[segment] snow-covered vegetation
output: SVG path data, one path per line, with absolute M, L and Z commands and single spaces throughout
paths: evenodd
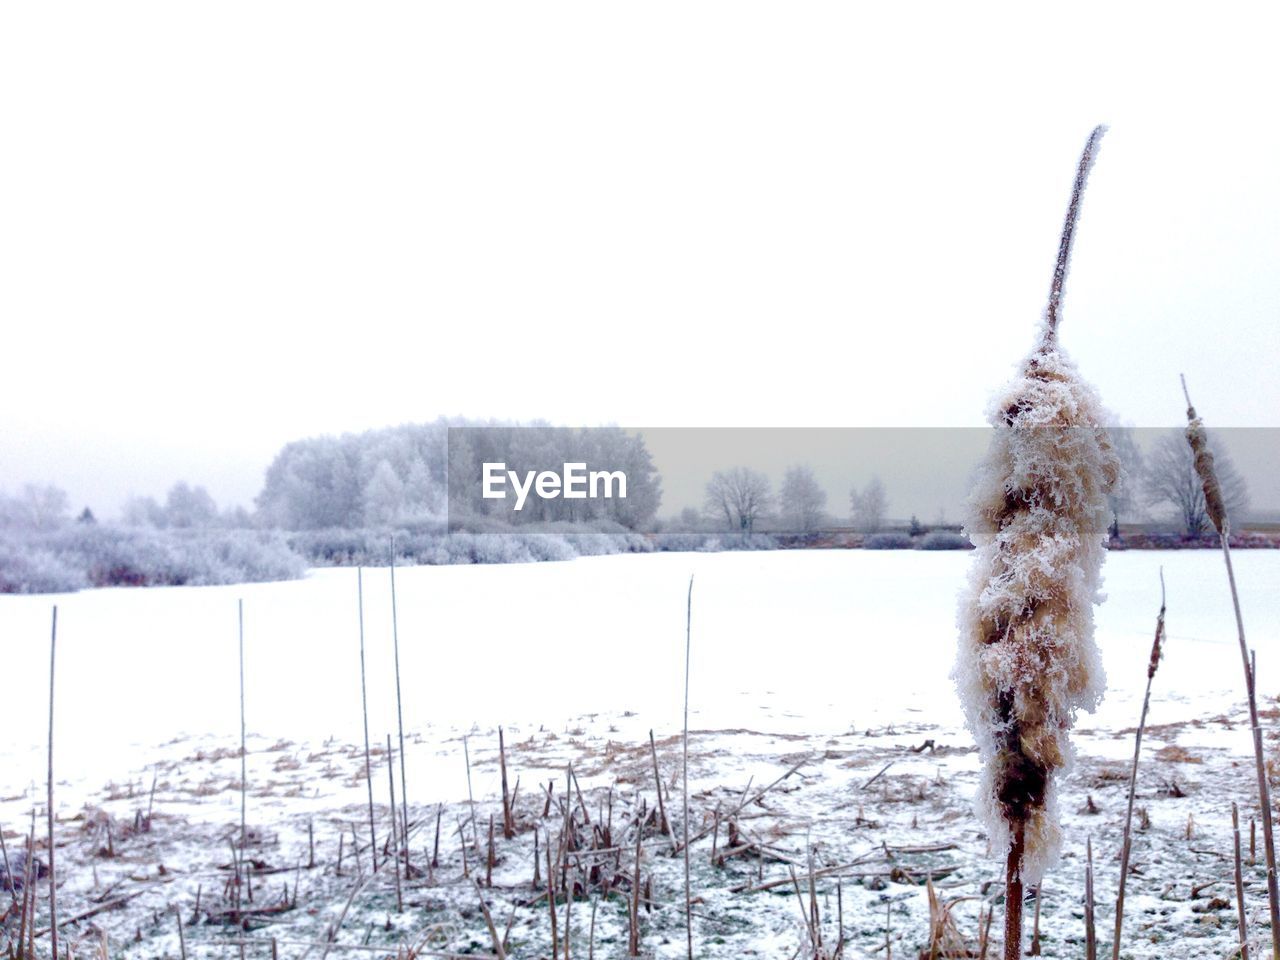
M 642 821 L 641 955 L 683 957 L 682 864 L 658 828 L 649 729 L 653 729 L 669 824 L 681 834 L 679 741 L 684 585 L 695 572 L 690 779 L 692 851 L 697 957 L 788 957 L 809 940 L 789 871 L 794 867 L 807 908 L 810 845 L 823 941 L 833 947 L 841 914 L 848 958 L 915 956 L 929 946 L 929 875 L 969 949 L 976 951 L 987 910 L 1000 911 L 1001 873 L 986 826 L 972 813 L 982 771 L 946 669 L 954 643 L 954 606 L 971 554 L 857 550 L 603 557 L 566 564 L 419 567 L 397 571 L 412 867 L 398 912 L 388 862 L 369 880 L 354 570 L 318 570 L 297 581 L 236 587 L 98 590 L 60 599 L 57 803 L 62 917 L 115 905 L 65 928 L 81 957 L 102 933 L 113 957 L 179 957 L 177 912 L 190 957 L 218 956 L 233 937 L 230 845 L 240 818 L 235 600 L 245 598 L 249 856 L 256 863 L 248 955 L 298 957 L 333 927 L 339 946 L 427 944 L 468 956 L 493 953 L 479 902 L 482 895 L 514 959 L 550 955 L 548 903 L 532 888 L 534 835 L 542 862 L 564 832 L 564 771 L 571 760 L 593 826 L 612 820 L 615 853 L 596 853 L 575 794 L 571 809 L 587 863 L 621 863 L 609 897 L 582 872 L 570 916 L 574 956 L 586 956 L 595 905 L 595 957 L 625 957 L 637 818 Z M 1128 552 L 1110 556 L 1096 630 L 1109 693 L 1075 739 L 1078 761 L 1060 785 L 1064 858 L 1042 885 L 1039 926 L 1043 957 L 1083 957 L 1081 905 L 1085 839 L 1093 837 L 1101 929 L 1108 929 L 1132 750 L 1163 566 L 1169 597 L 1167 653 L 1155 684 L 1139 782 L 1124 954 L 1137 960 L 1226 956 L 1232 948 L 1230 800 L 1240 800 L 1248 859 L 1250 740 L 1219 557 L 1207 552 Z M 396 730 L 388 571 L 363 574 L 377 833 L 385 839 L 389 818 L 384 734 Z M 23 849 L 32 808 L 43 814 L 44 734 L 39 723 L 17 723 L 0 748 L 0 823 L 11 857 Z M 8 674 L 40 678 L 47 666 L 48 599 L 0 597 Z M 1236 559 L 1261 659 L 1280 642 L 1280 552 L 1251 550 Z M 46 707 L 41 683 L 17 683 L 8 691 L 11 716 L 33 717 Z M 497 726 L 504 726 L 516 834 L 504 839 Z M 1262 849 L 1244 874 L 1251 917 L 1266 921 Z M 1268 750 L 1276 754 L 1276 687 L 1264 668 L 1259 684 Z M 468 737 L 475 808 L 470 805 L 462 736 Z M 428 870 L 438 810 L 442 826 L 437 866 Z M 495 816 L 495 865 L 488 873 L 488 821 Z M 565 896 L 556 896 L 562 948 Z M 352 823 L 363 847 L 353 856 Z

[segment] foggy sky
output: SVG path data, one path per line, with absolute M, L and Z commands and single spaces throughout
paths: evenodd
M 387 5 L 127 3 L 77 6 L 7 5 L 0 15 L 0 304 L 5 326 L 0 398 L 0 489 L 52 481 L 107 515 L 130 493 L 160 495 L 178 478 L 206 485 L 221 505 L 250 502 L 276 449 L 295 438 L 457 415 L 657 426 L 981 426 L 986 401 L 1027 351 L 1043 305 L 1077 154 L 1094 123 L 1110 123 L 1085 201 L 1063 312 L 1062 341 L 1119 419 L 1140 426 L 1177 425 L 1182 417 L 1179 371 L 1211 427 L 1280 426 L 1280 176 L 1275 7 L 1073 6 L 1072 10 L 943 5 L 869 11 L 850 4 Z

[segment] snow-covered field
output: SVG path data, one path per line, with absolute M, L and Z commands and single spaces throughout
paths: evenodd
M 534 833 L 555 843 L 564 819 L 539 785 L 554 779 L 563 797 L 565 763 L 573 761 L 586 800 L 574 815 L 603 820 L 611 787 L 618 875 L 634 867 L 632 816 L 656 802 L 648 731 L 654 730 L 670 820 L 680 825 L 679 749 L 687 579 L 694 574 L 690 786 L 694 833 L 799 763 L 798 771 L 732 818 L 746 850 L 713 867 L 710 835 L 693 846 L 697 956 L 790 957 L 808 941 L 788 864 L 807 870 L 806 837 L 815 850 L 816 881 L 826 947 L 833 949 L 842 913 L 847 956 L 883 956 L 887 924 L 895 955 L 914 955 L 929 935 L 925 873 L 936 874 L 943 899 L 972 895 L 955 909 L 960 932 L 976 945 L 979 912 L 999 894 L 1001 872 L 967 810 L 977 768 L 950 680 L 956 596 L 971 559 L 965 553 L 816 551 L 616 556 L 529 565 L 403 568 L 396 572 L 408 790 L 414 833 L 411 861 L 425 869 L 439 803 L 443 806 L 439 869 L 409 882 L 399 914 L 386 868 L 351 901 L 338 943 L 404 944 L 433 929 L 436 948 L 483 954 L 492 950 L 474 887 L 464 882 L 458 823 L 469 815 L 462 735 L 468 735 L 482 855 L 491 812 L 498 812 L 497 862 L 485 894 L 500 929 L 511 915 L 511 956 L 550 955 L 548 905 L 531 890 Z M 58 603 L 57 805 L 63 918 L 135 891 L 138 897 L 73 926 L 71 936 L 107 931 L 113 956 L 179 956 L 171 904 L 190 920 L 198 887 L 203 911 L 220 910 L 239 813 L 237 599 L 244 598 L 250 821 L 260 842 L 260 904 L 296 882 L 299 908 L 258 918 L 257 940 L 277 936 L 282 956 L 301 956 L 307 948 L 284 941 L 321 938 L 336 924 L 356 880 L 350 850 L 352 824 L 367 843 L 356 571 L 318 570 L 302 581 L 229 587 L 96 590 L 63 597 L 0 597 L 7 735 L 0 741 L 0 822 L 11 854 L 25 842 L 32 808 L 43 811 L 49 612 Z M 1253 808 L 1241 670 L 1221 556 L 1209 551 L 1111 553 L 1097 627 L 1110 687 L 1099 713 L 1080 718 L 1080 760 L 1062 795 L 1068 852 L 1044 885 L 1044 956 L 1080 956 L 1083 841 L 1094 837 L 1102 930 L 1109 931 L 1127 769 L 1164 570 L 1169 604 L 1166 658 L 1156 678 L 1138 797 L 1151 822 L 1135 843 L 1123 957 L 1228 956 L 1236 936 L 1230 878 L 1230 801 Z M 1234 559 L 1266 707 L 1280 688 L 1280 552 L 1240 551 Z M 364 622 L 372 741 L 397 733 L 388 570 L 364 571 Z M 683 957 L 682 863 L 652 828 L 643 840 L 654 905 L 641 922 L 645 955 Z M 627 917 L 621 896 L 598 905 L 595 956 L 625 956 Z M 519 778 L 516 838 L 502 840 L 496 727 L 505 731 L 511 782 Z M 203 923 L 184 928 L 189 954 L 218 956 L 233 928 Z M 373 781 L 380 835 L 386 819 L 386 755 L 377 748 Z M 586 957 L 591 900 L 573 904 L 574 950 Z M 1256 934 L 1265 934 L 1265 893 L 1255 867 L 1250 891 Z M 135 813 L 148 807 L 156 778 L 152 829 L 132 833 Z M 317 866 L 306 867 L 308 822 L 314 823 Z M 485 883 L 484 863 L 469 850 L 467 870 Z M 776 880 L 787 881 L 762 893 L 731 890 Z M 110 816 L 114 857 L 101 851 Z M 340 833 L 347 852 L 341 874 L 336 863 Z

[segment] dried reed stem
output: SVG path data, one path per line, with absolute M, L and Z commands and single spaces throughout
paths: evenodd
M 1241 855 L 1241 846 L 1238 811 L 1237 804 L 1232 802 L 1232 813 L 1234 865 L 1234 879 L 1237 905 L 1239 950 L 1241 960 L 1249 960 L 1248 937 L 1248 929 L 1244 894 Z
M 1120 872 L 1116 901 L 1115 924 L 1112 952 L 1112 960 L 1119 960 L 1125 902 L 1126 885 L 1131 849 L 1131 828 L 1136 789 L 1136 782 L 1142 741 L 1148 714 L 1152 683 L 1161 658 L 1165 631 L 1166 597 L 1162 567 L 1160 571 L 1161 603 L 1157 618 L 1153 643 L 1148 666 L 1146 688 L 1135 740 L 1135 746 L 1128 791 L 1126 817 L 1123 833 Z
M 509 841 L 514 835 L 514 828 L 512 806 L 508 788 L 508 778 L 505 751 L 505 743 L 503 729 L 500 725 L 498 729 L 499 743 L 499 751 L 503 812 L 503 837 Z
M 240 850 L 244 850 L 247 837 L 247 767 L 245 693 L 243 599 L 238 599 L 238 645 L 239 667 L 240 717 L 241 801 L 240 836 Z M 237 870 L 237 886 L 239 886 L 240 878 L 239 870 Z
M 1035 907 L 1033 917 L 1033 931 L 1032 942 L 1028 952 L 1030 956 L 1041 956 L 1040 927 L 1041 901 L 1042 886 L 1037 884 L 1034 895 L 1035 899 Z M 988 925 L 990 921 L 990 916 L 988 916 Z
M 365 655 L 365 637 L 363 611 L 363 598 L 362 567 L 357 567 L 359 639 L 360 651 L 360 670 L 365 763 L 368 803 L 368 813 L 370 833 L 370 853 L 373 873 L 377 872 L 377 854 L 370 752 Z
M 475 886 L 483 916 L 494 947 L 495 954 L 502 960 L 506 960 L 506 954 L 503 944 L 503 938 L 499 936 L 490 912 L 478 883 Z
M 47 820 L 49 844 L 48 856 L 49 862 L 49 892 L 50 914 L 51 953 L 54 960 L 58 959 L 57 883 L 56 878 L 54 825 L 55 821 L 54 802 L 54 691 L 57 627 L 57 605 L 52 608 L 52 619 L 50 653 L 49 699 L 48 754 L 47 785 Z
M 689 840 L 689 824 L 690 820 L 689 803 L 688 770 L 690 654 L 691 654 L 691 612 L 693 583 L 694 579 L 691 574 L 688 587 L 686 617 L 686 653 L 685 668 L 682 773 L 683 801 L 683 834 L 685 909 L 688 960 L 693 960 L 694 956 L 693 947 Z M 637 876 L 638 874 L 638 847 L 637 849 Z
M 559 942 L 558 937 L 558 924 L 555 906 L 555 874 L 552 860 L 550 836 L 548 831 L 545 844 L 545 852 L 547 872 L 547 892 L 550 920 L 552 945 L 551 956 L 554 960 L 558 955 Z
M 468 791 L 468 800 L 473 838 L 473 848 L 477 853 L 479 849 L 478 827 L 475 815 L 475 804 L 472 786 L 471 764 L 469 758 L 469 747 L 468 738 L 465 734 L 463 739 Z
M 13 904 L 17 905 L 17 888 L 15 883 L 11 865 L 3 835 L 3 827 L 0 825 L 0 853 L 3 857 L 3 863 L 5 874 L 5 879 L 10 891 Z
M 670 837 L 671 828 L 665 812 L 665 807 L 663 797 L 662 781 L 660 775 L 653 730 L 651 729 L 649 733 L 652 760 L 659 811 L 659 829 Z
M 1095 918 L 1094 876 L 1091 839 L 1087 839 L 1087 854 L 1085 880 L 1085 918 L 1086 960 L 1097 960 L 1097 948 Z
M 1254 751 L 1259 802 L 1263 826 L 1263 840 L 1267 871 L 1267 882 L 1273 957 L 1280 960 L 1280 885 L 1277 880 L 1277 870 L 1270 788 L 1257 705 L 1255 665 L 1248 648 L 1238 592 L 1230 551 L 1230 525 L 1203 422 L 1192 405 L 1184 376 L 1181 385 L 1188 403 L 1186 436 L 1194 457 L 1195 468 L 1202 484 L 1207 511 L 1218 532 L 1228 578 L 1245 678 Z
M 396 846 L 396 830 L 395 826 L 397 822 L 394 771 L 391 737 L 388 733 L 386 739 L 390 811 L 392 826 L 390 835 L 392 848 Z M 400 872 L 399 852 L 393 849 L 393 872 L 395 880 L 395 886 L 397 909 L 398 913 L 403 912 L 403 905 Z
M 395 573 L 395 537 L 390 537 L 390 557 L 389 566 L 396 698 L 400 756 L 401 792 L 401 841 L 406 859 L 406 871 L 409 853 L 408 844 L 408 809 L 405 742 L 401 690 L 401 681 L 398 636 L 398 621 Z

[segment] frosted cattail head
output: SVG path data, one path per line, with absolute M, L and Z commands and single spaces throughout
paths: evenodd
M 1061 843 L 1055 808 L 1054 778 L 1072 758 L 1068 735 L 1079 709 L 1092 710 L 1101 698 L 1104 678 L 1093 636 L 1093 605 L 1098 599 L 1108 517 L 1107 494 L 1119 480 L 1120 464 L 1104 428 L 1101 401 L 1057 344 L 1057 314 L 1079 200 L 1101 129 L 1092 134 L 1080 163 L 1041 337 L 1016 377 L 995 397 L 988 414 L 995 432 L 970 500 L 966 529 L 978 550 L 959 612 L 961 640 L 955 675 L 968 722 L 985 760 L 978 805 L 997 849 L 1006 850 L 1020 837 L 1023 878 L 1034 884 L 1055 856 Z
M 1228 535 L 1229 529 L 1224 497 L 1218 477 L 1203 421 L 1197 414 L 1187 394 L 1188 407 L 1187 412 L 1188 424 L 1185 435 L 1193 455 L 1194 467 L 1202 485 L 1206 511 L 1219 535 Z M 1184 377 L 1182 383 L 1185 395 L 1187 391 Z
M 1164 581 L 1162 568 L 1160 575 L 1162 601 L 1158 614 L 1154 638 L 1148 668 L 1148 680 L 1152 679 L 1157 671 L 1162 655 L 1162 648 L 1165 631 L 1165 624 L 1166 606 L 1164 596 Z

